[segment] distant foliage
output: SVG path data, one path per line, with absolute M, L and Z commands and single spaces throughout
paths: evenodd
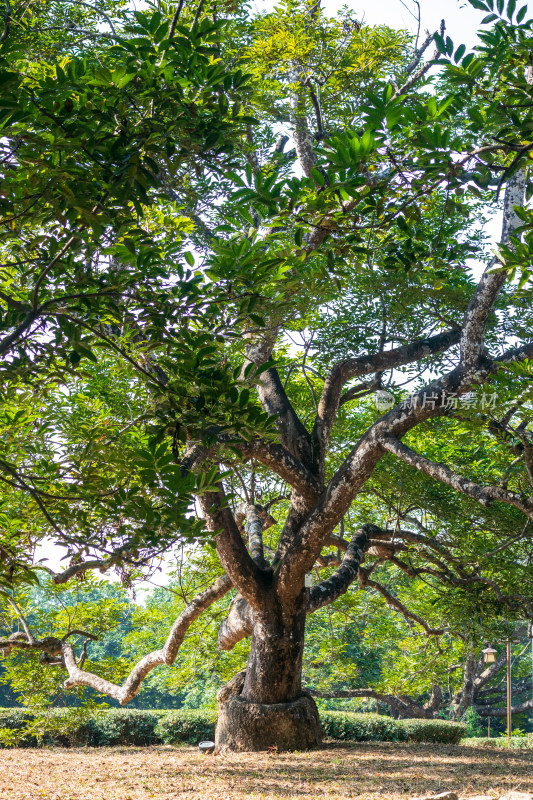
M 464 719 L 466 724 L 466 733 L 467 737 L 475 737 L 484 736 L 485 729 L 482 725 L 480 715 L 471 707 L 467 709 Z

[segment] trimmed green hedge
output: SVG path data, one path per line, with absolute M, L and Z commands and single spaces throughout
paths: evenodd
M 214 740 L 217 710 L 201 709 L 195 710 L 184 710 L 172 711 L 160 716 L 156 730 L 161 742 L 167 744 L 187 743 L 195 744 L 203 740 Z
M 337 740 L 362 741 L 406 741 L 419 742 L 457 744 L 466 732 L 466 726 L 460 723 L 438 720 L 426 720 L 414 719 L 396 720 L 390 717 L 369 713 L 359 713 L 336 711 L 322 711 L 321 716 L 322 727 L 325 738 Z
M 431 720 L 407 719 L 402 721 L 402 725 L 407 734 L 407 740 L 413 742 L 456 744 L 466 735 L 466 724 L 455 722 L 436 719 L 437 720 Z
M 0 710 L 0 745 L 9 746 L 13 744 L 25 747 L 34 747 L 39 745 L 76 746 L 91 746 L 95 747 L 123 745 L 135 745 L 140 746 L 161 743 L 161 739 L 155 732 L 160 716 L 168 712 L 127 709 L 100 709 L 89 711 L 82 709 L 53 709 L 48 712 L 34 713 L 19 709 Z
M 402 722 L 389 717 L 371 713 L 359 713 L 327 710 L 320 712 L 323 736 L 327 739 L 346 741 L 406 741 L 407 737 L 403 729 Z
M 47 713 L 33 713 L 20 709 L 2 709 L 0 713 L 0 746 L 34 747 L 41 745 L 103 747 L 110 746 L 196 743 L 203 739 L 213 739 L 216 721 L 216 711 L 208 709 L 191 710 L 67 709 L 53 709 Z M 466 725 L 440 720 L 396 720 L 386 716 L 338 711 L 322 711 L 321 719 L 324 738 L 339 741 L 391 741 L 433 742 L 456 744 L 466 733 Z
M 116 709 L 103 709 L 98 711 L 90 717 L 92 746 L 134 745 L 138 746 L 162 743 L 156 731 L 157 726 L 162 713 L 156 710 Z

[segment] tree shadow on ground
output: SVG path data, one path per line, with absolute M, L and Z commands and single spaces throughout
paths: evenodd
M 301 753 L 255 753 L 206 756 L 199 754 L 196 748 L 159 747 L 139 748 L 12 750 L 3 752 L 4 770 L 0 772 L 0 800 L 34 800 L 38 797 L 54 800 L 202 800 L 293 800 L 324 797 L 333 800 L 401 800 L 409 797 L 453 789 L 463 798 L 484 792 L 497 797 L 511 789 L 533 792 L 533 751 L 504 751 L 500 749 L 394 743 L 359 743 L 350 745 L 328 745 L 320 750 Z

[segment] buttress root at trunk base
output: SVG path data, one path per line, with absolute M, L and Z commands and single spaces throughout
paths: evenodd
M 320 746 L 322 741 L 319 715 L 316 705 L 311 695 L 304 691 L 295 699 L 286 703 L 265 704 L 250 702 L 242 696 L 246 672 L 240 672 L 223 687 L 217 695 L 218 707 L 218 720 L 216 730 L 216 752 L 230 751 L 257 751 L 273 749 L 280 751 L 305 750 Z

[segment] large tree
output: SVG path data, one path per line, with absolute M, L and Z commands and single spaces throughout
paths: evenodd
M 21 6 L 19 18 L 8 9 L 2 36 L 2 166 L 9 193 L 2 197 L 3 310 L 2 481 L 4 489 L 3 580 L 12 609 L 18 606 L 9 591 L 44 567 L 32 561 L 36 543 L 49 536 L 66 550 L 71 563 L 51 577 L 58 584 L 92 569 L 118 568 L 128 580 L 177 543 L 205 541 L 206 559 L 215 547 L 221 573 L 177 618 L 163 646 L 142 658 L 121 686 L 83 669 L 73 643 L 90 632 L 68 629 L 63 636 L 36 637 L 21 614 L 22 630 L 2 643 L 6 649 L 38 650 L 67 670 L 66 687 L 90 686 L 127 704 L 154 666 L 173 663 L 190 623 L 229 591 L 237 593 L 218 635 L 223 650 L 251 635 L 248 666 L 220 692 L 217 746 L 241 749 L 308 747 L 321 741 L 314 699 L 301 688 L 306 616 L 344 594 L 355 580 L 370 586 L 376 563 L 397 558 L 404 541 L 445 578 L 466 586 L 491 583 L 477 563 L 457 564 L 458 545 L 437 529 L 424 532 L 422 511 L 406 526 L 377 524 L 365 495 L 375 477 L 401 463 L 447 491 L 461 493 L 480 506 L 507 505 L 525 537 L 533 514 L 531 434 L 528 429 L 531 343 L 529 294 L 531 215 L 527 208 L 531 138 L 530 24 L 512 0 L 505 9 L 474 0 L 489 16 L 476 53 L 455 46 L 442 27 L 421 41 L 383 27 L 368 29 L 347 14 L 327 20 L 317 4 L 293 4 L 252 20 L 238 6 L 224 10 L 202 1 L 195 9 L 182 3 L 132 15 L 113 8 L 114 17 L 85 28 L 69 25 L 70 36 L 39 47 L 41 24 Z M 464 459 L 462 441 L 475 433 L 486 422 L 514 449 L 489 471 L 482 459 Z M 494 255 L 485 252 L 484 225 L 503 197 L 503 232 Z M 517 398 L 503 415 L 493 408 L 493 381 Z M 368 395 L 388 388 L 388 407 L 368 403 Z M 339 563 L 312 588 L 306 575 Z M 532 594 L 527 585 L 518 603 L 529 614 Z M 470 428 L 454 415 L 458 408 L 474 421 Z M 357 525 L 345 524 L 354 508 Z

